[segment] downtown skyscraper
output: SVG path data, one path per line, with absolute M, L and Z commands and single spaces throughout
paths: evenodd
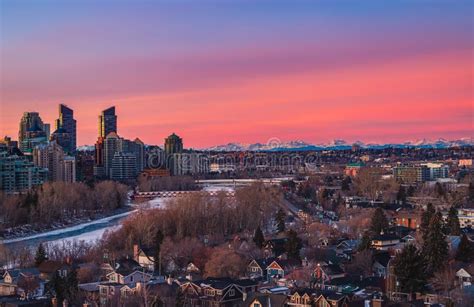
M 74 113 L 72 109 L 63 104 L 59 104 L 59 117 L 55 123 L 55 130 L 51 136 L 51 140 L 55 141 L 68 153 L 74 153 L 76 150 L 77 139 L 76 126 L 76 121 L 74 118 Z
M 104 164 L 105 160 L 104 143 L 107 136 L 112 132 L 117 133 L 117 117 L 115 113 L 115 105 L 107 109 L 103 110 L 99 116 L 98 121 L 98 137 L 97 141 L 95 145 L 95 156 L 94 175 L 98 177 L 105 177 L 107 172 Z
M 106 138 L 109 133 L 112 132 L 117 132 L 117 117 L 115 113 L 115 106 L 114 106 L 102 111 L 101 115 L 99 115 L 99 137 Z
M 39 144 L 47 142 L 49 137 L 49 124 L 44 124 L 38 112 L 24 112 L 19 125 L 19 134 L 18 138 L 20 150 L 24 153 L 31 153 L 34 147 Z

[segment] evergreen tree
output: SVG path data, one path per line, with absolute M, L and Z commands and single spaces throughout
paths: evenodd
M 277 226 L 277 229 L 278 233 L 284 232 L 285 230 L 285 221 L 286 215 L 283 210 L 283 209 L 280 208 L 277 213 L 275 217 L 275 222 Z
M 35 265 L 38 266 L 43 262 L 48 259 L 46 251 L 42 243 L 41 242 L 38 246 L 35 257 Z
M 456 208 L 453 207 L 455 206 L 451 206 L 448 213 L 446 224 L 446 234 L 457 236 L 460 235 L 461 232 L 459 220 Z
M 370 234 L 368 231 L 364 232 L 364 233 L 358 246 L 358 251 L 362 251 L 370 249 L 371 245 L 371 239 Z
M 394 271 L 400 286 L 399 291 L 408 293 L 423 292 L 426 284 L 427 284 L 427 277 L 424 268 L 424 261 L 423 257 L 414 245 L 410 244 L 403 248 L 403 250 L 398 254 L 394 260 Z
M 260 227 L 261 226 L 258 226 L 254 234 L 253 241 L 256 245 L 258 248 L 262 248 L 264 246 L 265 240 L 263 233 Z
M 155 235 L 154 242 L 154 254 L 153 252 L 154 260 L 154 265 L 155 271 L 157 271 L 160 275 L 161 273 L 161 245 L 163 241 L 164 237 L 162 231 L 158 230 Z
M 399 190 L 397 194 L 397 201 L 404 203 L 402 204 L 406 203 L 407 195 L 405 187 L 402 185 L 400 185 Z
M 78 283 L 77 274 L 75 270 L 70 270 L 66 276 L 59 275 L 59 270 L 55 272 L 52 278 L 48 283 L 47 287 L 54 292 L 56 298 L 57 298 L 59 306 L 62 306 L 64 300 L 67 300 L 69 303 L 74 302 L 77 297 L 78 289 Z
M 178 288 L 178 290 L 176 296 L 175 303 L 175 307 L 181 307 L 185 306 L 185 298 L 183 293 L 181 289 L 182 288 Z
M 425 236 L 428 230 L 430 222 L 435 213 L 435 210 L 432 204 L 430 202 L 427 206 L 426 210 L 422 213 L 421 220 L 420 228 L 423 238 L 423 240 L 425 240 Z
M 302 241 L 298 236 L 296 232 L 292 229 L 291 228 L 288 232 L 288 239 L 286 243 L 285 244 L 285 250 L 289 259 L 294 259 L 299 260 L 300 258 L 300 251 L 303 245 L 302 246 Z
M 474 247 L 472 243 L 465 234 L 463 234 L 455 256 L 455 259 L 459 261 L 465 262 L 469 262 L 473 260 L 474 258 Z
M 58 302 L 58 305 L 61 306 L 63 301 L 66 297 L 66 283 L 64 279 L 60 276 L 58 271 L 56 271 L 53 275 L 51 279 L 48 283 L 47 286 L 49 289 L 49 291 L 52 291 Z
M 67 275 L 65 279 L 66 279 L 66 297 L 68 300 L 70 304 L 75 301 L 77 297 L 78 289 L 78 282 L 76 270 L 72 269 Z
M 413 197 L 415 194 L 415 187 L 411 185 L 410 185 L 407 190 L 407 197 Z
M 378 207 L 375 211 L 372 217 L 370 229 L 372 233 L 376 234 L 380 234 L 382 231 L 385 232 L 388 230 L 389 225 L 387 217 L 386 217 L 382 208 Z
M 422 252 L 426 263 L 426 270 L 430 275 L 436 272 L 443 267 L 448 259 L 448 251 L 449 253 L 448 245 L 445 234 L 443 232 L 443 224 L 442 217 L 441 213 L 438 212 L 434 214 L 431 220 L 427 231 L 424 239 Z

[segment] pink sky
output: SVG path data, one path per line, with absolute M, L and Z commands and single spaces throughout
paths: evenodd
M 328 142 L 333 139 L 358 140 L 369 142 L 394 142 L 425 138 L 441 138 L 453 139 L 473 136 L 473 72 L 472 23 L 456 8 L 446 12 L 446 20 L 439 19 L 440 11 L 420 7 L 428 12 L 419 20 L 407 13 L 403 7 L 390 12 L 385 19 L 375 20 L 384 31 L 378 31 L 361 16 L 323 16 L 328 22 L 313 22 L 311 14 L 296 10 L 284 18 L 296 21 L 284 27 L 277 20 L 282 11 L 275 12 L 275 21 L 266 15 L 246 16 L 247 22 L 256 26 L 255 31 L 235 22 L 221 28 L 208 23 L 202 11 L 192 15 L 189 25 L 181 23 L 183 16 L 170 14 L 154 31 L 123 34 L 111 30 L 117 27 L 125 32 L 143 28 L 142 21 L 122 19 L 118 8 L 109 19 L 87 19 L 77 13 L 67 20 L 53 20 L 38 27 L 11 29 L 17 20 L 5 23 L 1 49 L 0 134 L 17 137 L 19 120 L 24 111 L 38 111 L 45 122 L 53 123 L 57 115 L 57 105 L 62 102 L 74 109 L 78 127 L 78 144 L 93 144 L 97 137 L 97 117 L 101 110 L 113 105 L 117 107 L 119 135 L 129 138 L 138 137 L 148 144 L 162 144 L 165 137 L 174 132 L 184 138 L 185 146 L 198 148 L 231 142 L 264 142 L 275 137 L 284 140 L 300 139 L 314 143 Z M 228 10 L 218 13 L 234 16 L 241 13 Z M 347 21 L 347 28 L 338 23 L 339 19 Z M 403 14 L 405 23 L 401 23 L 397 14 Z M 12 9 L 12 15 L 19 13 Z

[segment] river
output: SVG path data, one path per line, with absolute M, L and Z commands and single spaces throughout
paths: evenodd
M 155 198 L 145 203 L 130 205 L 133 209 L 129 211 L 107 217 L 92 221 L 72 226 L 40 233 L 25 237 L 5 240 L 3 242 L 6 247 L 11 250 L 17 250 L 22 247 L 36 248 L 41 243 L 45 243 L 49 244 L 60 243 L 64 241 L 83 241 L 86 243 L 92 243 L 101 238 L 105 231 L 112 231 L 121 227 L 121 221 L 131 214 L 132 214 L 139 210 L 138 208 L 159 208 L 165 206 L 168 199 L 166 198 Z M 224 190 L 226 191 L 233 190 L 234 187 L 227 185 L 210 184 L 203 187 L 203 190 L 208 191 Z

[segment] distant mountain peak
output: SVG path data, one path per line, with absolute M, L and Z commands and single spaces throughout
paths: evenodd
M 348 149 L 354 144 L 364 148 L 386 148 L 390 147 L 401 148 L 408 147 L 431 148 L 446 148 L 458 146 L 470 146 L 474 145 L 474 139 L 472 138 L 466 137 L 451 141 L 441 138 L 434 140 L 430 140 L 425 138 L 413 141 L 400 142 L 396 143 L 383 143 L 383 144 L 372 142 L 365 143 L 361 141 L 356 141 L 351 143 L 341 139 L 336 139 L 324 144 L 314 144 L 301 140 L 296 140 L 281 142 L 277 139 L 271 139 L 267 144 L 257 143 L 250 144 L 234 143 L 229 143 L 225 145 L 219 145 L 203 149 L 207 151 L 220 151 L 224 152 L 229 151 L 291 151 L 296 150 L 300 151 L 319 150 L 337 150 Z

